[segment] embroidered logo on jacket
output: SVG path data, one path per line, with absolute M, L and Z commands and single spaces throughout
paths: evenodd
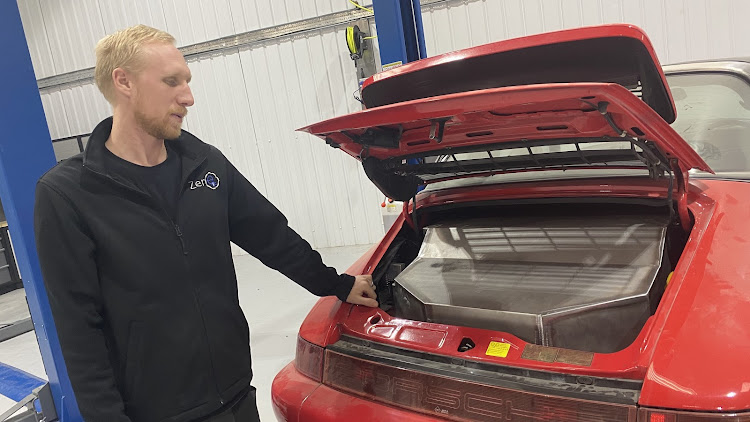
M 190 189 L 193 190 L 204 186 L 214 190 L 218 188 L 220 183 L 220 180 L 216 174 L 212 172 L 208 172 L 202 180 L 190 181 Z

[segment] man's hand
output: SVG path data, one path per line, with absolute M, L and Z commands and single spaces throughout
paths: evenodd
M 358 305 L 362 305 L 370 307 L 378 307 L 378 303 L 375 299 L 377 296 L 375 292 L 372 277 L 371 275 L 360 275 L 355 277 L 355 281 L 351 291 L 347 298 L 347 302 Z

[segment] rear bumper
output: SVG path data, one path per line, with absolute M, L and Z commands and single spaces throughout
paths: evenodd
M 420 414 L 388 406 L 347 394 L 321 384 L 303 375 L 290 363 L 280 371 L 275 378 L 272 385 L 272 401 L 275 414 L 279 421 L 300 422 L 335 421 L 380 422 L 386 420 L 398 420 L 414 422 L 436 422 L 445 420 L 425 416 Z

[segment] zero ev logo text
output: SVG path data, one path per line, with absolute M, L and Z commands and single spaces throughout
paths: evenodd
M 190 181 L 190 189 L 193 190 L 204 186 L 214 190 L 218 188 L 220 183 L 220 180 L 216 174 L 212 172 L 208 172 L 202 180 Z

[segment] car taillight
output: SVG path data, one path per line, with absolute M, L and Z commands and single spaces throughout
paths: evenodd
M 637 414 L 636 406 L 555 396 L 494 386 L 396 367 L 347 355 L 327 349 L 323 376 L 323 383 L 337 389 L 373 400 L 423 413 L 457 421 L 504 420 L 535 422 L 545 421 L 556 422 L 614 422 L 618 421 L 635 422 Z
M 750 413 L 745 412 L 741 413 L 706 413 L 683 411 L 682 412 L 653 409 L 647 409 L 641 408 L 639 411 L 638 421 L 641 422 L 728 422 L 750 422 Z
M 295 366 L 299 372 L 319 382 L 322 382 L 323 361 L 324 355 L 324 348 L 308 342 L 300 337 L 298 337 L 295 360 Z

